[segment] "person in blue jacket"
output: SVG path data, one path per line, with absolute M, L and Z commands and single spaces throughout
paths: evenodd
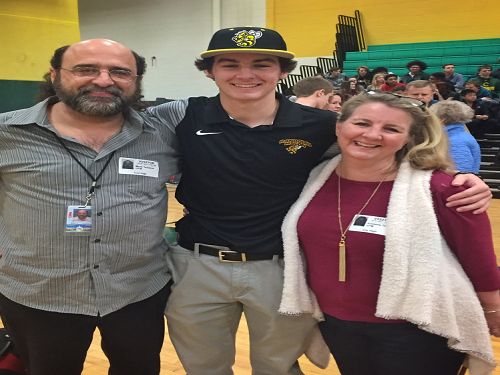
M 470 133 L 466 131 L 465 123 L 470 122 L 474 115 L 474 111 L 464 103 L 457 101 L 441 101 L 430 107 L 430 111 L 434 112 L 442 123 L 450 141 L 450 153 L 457 170 L 470 172 L 478 174 L 481 160 L 480 148 L 475 138 Z

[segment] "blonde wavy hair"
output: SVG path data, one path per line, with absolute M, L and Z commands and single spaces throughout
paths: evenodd
M 408 160 L 413 168 L 421 170 L 447 169 L 455 167 L 449 154 L 449 140 L 437 116 L 426 108 L 424 103 L 412 98 L 397 95 L 390 93 L 371 93 L 356 96 L 345 103 L 341 110 L 338 122 L 344 122 L 351 117 L 356 110 L 362 105 L 370 103 L 383 103 L 389 107 L 403 110 L 411 116 L 412 120 L 409 133 L 409 142 L 395 154 L 395 160 L 398 166 L 404 160 Z
M 385 77 L 386 74 L 384 73 L 377 73 L 373 76 L 371 84 L 372 89 L 376 89 L 377 85 L 377 83 L 376 78 L 381 77 Z

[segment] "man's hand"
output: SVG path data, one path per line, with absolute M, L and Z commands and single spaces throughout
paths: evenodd
M 492 99 L 487 97 L 483 97 L 482 99 L 481 97 L 481 100 L 486 101 L 492 101 Z
M 452 182 L 452 185 L 457 186 L 463 186 L 467 188 L 465 191 L 452 195 L 447 199 L 447 207 L 452 207 L 461 206 L 456 209 L 459 212 L 473 211 L 473 214 L 479 214 L 484 212 L 488 209 L 492 198 L 492 194 L 487 185 L 478 177 L 473 174 L 458 174 Z

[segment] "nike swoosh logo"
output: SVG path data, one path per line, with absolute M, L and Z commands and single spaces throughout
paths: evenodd
M 196 135 L 200 135 L 198 136 L 205 135 L 209 135 L 220 134 L 223 132 L 211 132 L 203 133 L 202 130 L 198 130 L 196 133 Z

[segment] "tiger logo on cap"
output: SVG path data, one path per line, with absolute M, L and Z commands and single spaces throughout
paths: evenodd
M 235 36 L 231 39 L 240 47 L 251 47 L 255 45 L 256 44 L 256 40 L 262 36 L 262 32 L 261 31 L 251 30 L 249 31 L 243 30 L 235 34 Z

